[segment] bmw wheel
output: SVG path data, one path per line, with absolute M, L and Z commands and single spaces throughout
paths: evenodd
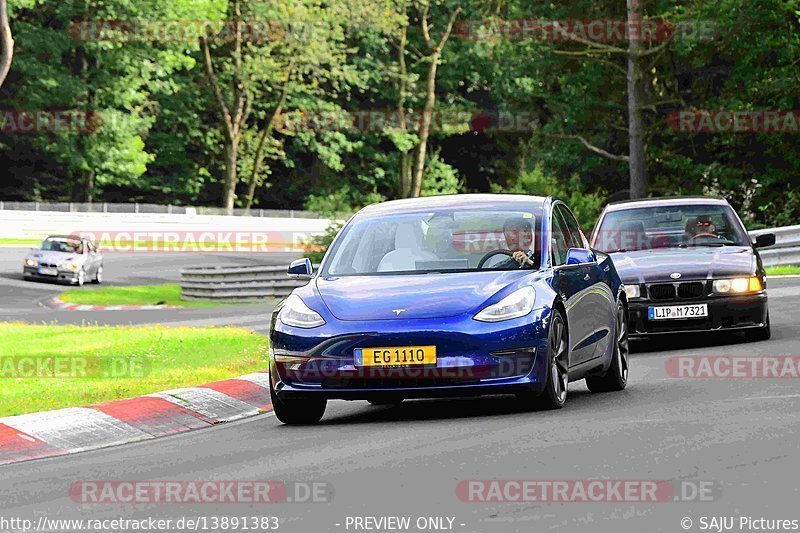
M 97 268 L 93 282 L 95 284 L 102 284 L 103 267 L 101 266 Z
M 619 303 L 616 316 L 615 332 L 612 360 L 611 364 L 605 375 L 601 376 L 585 378 L 588 389 L 592 392 L 602 392 L 619 391 L 625 389 L 627 384 L 629 369 L 629 357 L 630 353 L 629 349 L 628 326 L 625 307 L 622 303 Z
M 78 272 L 77 283 L 79 287 L 84 285 L 86 280 L 85 271 L 83 268 Z

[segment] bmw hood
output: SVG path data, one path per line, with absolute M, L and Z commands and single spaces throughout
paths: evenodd
M 316 284 L 318 291 L 329 310 L 338 320 L 353 321 L 396 319 L 422 319 L 451 317 L 480 311 L 488 299 L 507 286 L 530 274 L 530 271 L 502 271 L 464 273 L 354 276 L 318 278 Z
M 47 251 L 35 250 L 28 256 L 31 258 L 36 260 L 40 263 L 55 264 L 59 264 L 66 261 L 74 262 L 79 264 L 83 262 L 84 259 L 82 255 L 65 252 Z
M 727 247 L 699 247 L 662 249 L 614 253 L 612 257 L 615 266 L 624 283 L 631 284 L 675 281 L 671 274 L 680 273 L 680 280 L 704 280 L 710 278 L 717 278 L 752 275 L 755 271 L 756 261 L 754 253 L 747 247 Z

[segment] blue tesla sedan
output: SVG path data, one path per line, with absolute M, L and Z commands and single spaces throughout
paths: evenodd
M 627 383 L 629 362 L 626 293 L 609 255 L 591 249 L 569 207 L 557 199 L 519 195 L 455 195 L 393 201 L 366 207 L 351 218 L 333 241 L 316 275 L 308 258 L 295 261 L 289 268 L 290 277 L 310 280 L 277 307 L 271 320 L 270 377 L 273 408 L 279 420 L 288 424 L 312 424 L 322 419 L 328 399 L 366 400 L 373 404 L 395 404 L 407 398 L 451 397 L 471 395 L 514 394 L 526 407 L 561 408 L 566 401 L 568 382 L 584 379 L 592 392 L 623 390 Z

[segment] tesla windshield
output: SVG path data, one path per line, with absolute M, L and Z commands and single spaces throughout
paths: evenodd
M 361 218 L 350 222 L 332 248 L 323 270 L 322 276 L 374 275 L 394 273 L 419 274 L 438 272 L 460 272 L 480 270 L 511 270 L 539 266 L 539 246 L 536 236 L 540 234 L 540 217 L 535 212 L 515 211 L 501 211 L 496 209 L 490 210 L 478 209 L 409 213 Z
M 595 238 L 595 247 L 603 252 L 631 251 L 694 246 L 747 246 L 751 243 L 730 207 L 723 205 L 694 205 L 635 208 L 613 211 L 606 214 L 602 221 Z

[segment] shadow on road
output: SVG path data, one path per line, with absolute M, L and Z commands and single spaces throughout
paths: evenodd
M 341 416 L 329 415 L 318 424 L 320 428 L 327 426 L 396 422 L 491 418 L 503 416 L 524 415 L 549 420 L 559 417 L 596 412 L 598 408 L 605 407 L 606 413 L 613 412 L 618 409 L 620 415 L 626 415 L 633 395 L 644 392 L 628 390 L 616 393 L 593 394 L 584 389 L 574 390 L 570 389 L 566 406 L 560 410 L 540 410 L 528 408 L 512 396 L 488 396 L 467 398 L 408 400 L 396 406 L 369 406 L 364 402 L 355 402 L 365 407 L 355 413 Z M 291 429 L 290 425 L 281 427 Z
M 665 352 L 679 350 L 683 351 L 695 349 L 731 345 L 739 345 L 748 343 L 742 333 L 701 332 L 703 333 L 668 334 L 638 339 L 631 339 L 630 346 L 631 354 L 644 354 L 654 352 Z

